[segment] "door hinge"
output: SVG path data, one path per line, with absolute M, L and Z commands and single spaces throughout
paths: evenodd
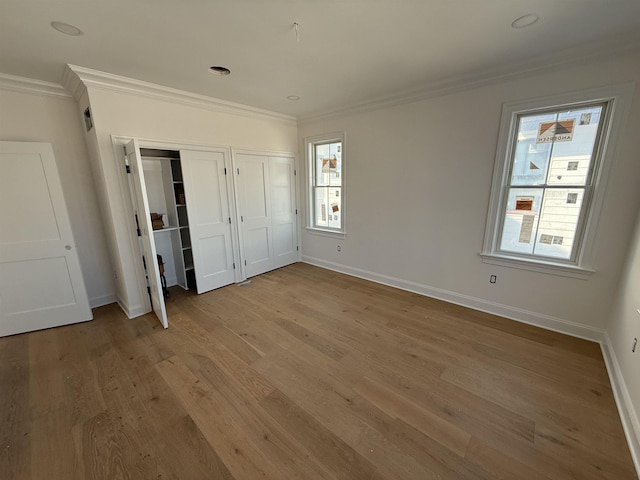
M 297 216 L 298 212 L 298 209 L 295 209 L 295 213 Z
M 127 174 L 130 174 L 131 173 L 131 169 L 130 165 L 125 165 L 125 169 Z
M 227 169 L 225 166 L 224 170 L 224 174 L 227 175 Z
M 294 176 L 298 175 L 297 174 L 297 170 L 295 168 L 294 170 Z
M 296 246 L 296 251 L 299 251 L 299 246 Z
M 231 221 L 231 217 L 228 218 L 229 224 L 233 223 Z
M 236 267 L 236 265 L 234 262 L 233 264 L 233 268 L 235 271 Z
M 247 262 L 245 258 L 244 263 L 246 267 L 247 263 Z
M 245 221 L 243 220 L 243 216 L 241 214 L 241 222 Z
M 239 168 L 237 168 L 237 173 L 239 176 L 240 173 Z

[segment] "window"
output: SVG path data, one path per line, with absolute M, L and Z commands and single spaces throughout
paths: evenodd
M 483 259 L 487 262 L 529 267 L 535 270 L 555 269 L 555 273 L 560 272 L 586 273 L 590 271 L 590 249 L 593 242 L 596 220 L 603 198 L 604 178 L 609 167 L 612 145 L 606 148 L 620 114 L 620 95 L 601 96 L 599 91 L 592 91 L 560 103 L 533 102 L 528 105 L 506 104 L 504 109 L 483 253 Z
M 309 203 L 310 207 L 309 218 L 309 228 L 327 232 L 344 233 L 344 177 L 343 173 L 344 135 L 340 134 L 312 138 L 307 140 L 308 158 L 308 169 L 310 176 Z

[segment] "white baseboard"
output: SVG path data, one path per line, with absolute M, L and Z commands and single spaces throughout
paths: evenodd
M 316 258 L 303 255 L 302 261 L 314 265 L 349 275 L 405 290 L 488 313 L 504 317 L 520 322 L 600 343 L 604 340 L 604 330 L 580 324 L 567 320 L 474 297 L 393 277 Z
M 145 314 L 150 311 L 146 306 L 141 304 L 132 306 L 126 305 L 128 304 L 121 299 L 123 298 L 118 297 L 117 302 L 120 307 L 128 318 L 131 319 Z
M 638 478 L 640 478 L 640 422 L 628 390 L 608 334 L 605 332 L 604 339 L 601 345 L 603 355 L 607 368 L 614 395 L 623 427 L 627 440 Z
M 115 293 L 111 294 L 105 295 L 89 298 L 89 304 L 91 309 L 96 308 L 113 303 L 117 303 L 117 297 Z

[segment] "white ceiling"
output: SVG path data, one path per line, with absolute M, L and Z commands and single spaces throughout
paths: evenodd
M 68 63 L 295 116 L 304 116 L 334 110 L 444 81 L 504 69 L 530 59 L 556 54 L 565 49 L 591 49 L 602 43 L 623 45 L 640 34 L 640 0 L 0 0 L 0 73 L 60 83 L 64 65 Z M 52 20 L 73 24 L 85 32 L 79 37 L 65 36 L 50 27 Z M 541 20 L 529 28 L 512 29 L 512 21 L 527 13 L 537 13 Z M 233 73 L 225 78 L 210 74 L 208 68 L 213 65 L 227 66 Z M 297 103 L 286 99 L 291 94 L 302 97 Z M 299 22 L 299 42 L 296 37 L 294 22 Z

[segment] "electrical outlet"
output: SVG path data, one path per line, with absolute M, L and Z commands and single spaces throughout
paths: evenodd
M 341 245 L 337 245 L 337 252 L 339 252 L 339 254 L 342 250 L 342 246 Z
M 490 282 L 491 284 L 495 284 L 497 281 L 497 276 L 495 275 L 491 275 L 490 278 Z

